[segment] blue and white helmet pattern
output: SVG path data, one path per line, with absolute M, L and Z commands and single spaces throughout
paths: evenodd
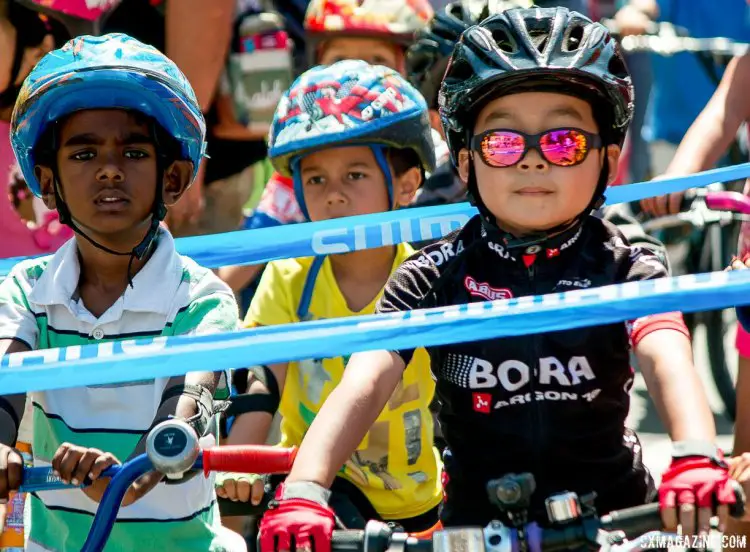
M 66 43 L 63 47 L 48 54 L 38 63 L 24 82 L 15 106 L 11 123 L 11 143 L 25 179 L 34 194 L 40 196 L 40 185 L 34 173 L 35 149 L 39 139 L 51 123 L 77 111 L 93 109 L 123 109 L 137 111 L 151 117 L 180 144 L 183 158 L 192 161 L 195 174 L 205 153 L 205 121 L 194 92 L 186 77 L 173 62 L 158 50 L 127 35 L 117 33 L 99 37 L 87 36 L 78 37 Z

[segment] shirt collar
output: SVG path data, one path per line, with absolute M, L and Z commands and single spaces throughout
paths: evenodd
M 109 318 L 108 313 L 117 316 L 124 310 L 168 315 L 174 301 L 174 297 L 183 277 L 182 262 L 176 252 L 172 236 L 165 230 L 160 228 L 156 238 L 156 248 L 144 266 L 133 279 L 133 286 L 128 286 L 118 301 L 103 315 Z M 29 297 L 30 301 L 39 305 L 63 305 L 72 310 L 72 305 L 77 302 L 77 292 L 80 275 L 80 264 L 76 239 L 70 239 L 52 257 L 44 271 L 34 286 Z

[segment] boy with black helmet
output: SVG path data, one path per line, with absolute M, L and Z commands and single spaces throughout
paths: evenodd
M 531 7 L 531 0 L 457 0 L 436 11 L 435 15 L 427 25 L 416 33 L 414 41 L 406 53 L 406 73 L 411 83 L 418 88 L 427 101 L 432 125 L 444 140 L 443 131 L 438 112 L 438 93 L 451 53 L 462 32 L 471 26 L 477 24 L 491 15 L 516 7 Z M 426 206 L 457 202 L 466 200 L 466 188 L 457 175 L 447 155 L 434 173 L 429 176 L 415 198 L 413 206 Z
M 440 111 L 454 162 L 481 214 L 459 230 L 412 256 L 392 275 L 376 311 L 384 313 L 557 292 L 665 277 L 668 272 L 663 263 L 648 251 L 630 245 L 616 227 L 590 214 L 603 203 L 604 193 L 617 168 L 621 144 L 631 116 L 633 100 L 631 81 L 616 43 L 604 27 L 575 12 L 556 8 L 506 11 L 464 31 L 448 67 L 440 94 Z M 487 498 L 486 483 L 509 473 L 532 472 L 537 482 L 530 510 L 531 519 L 545 523 L 544 498 L 557 492 L 597 493 L 596 508 L 602 513 L 651 501 L 656 495 L 651 477 L 641 460 L 638 439 L 625 425 L 633 376 L 629 357 L 632 346 L 651 394 L 675 446 L 672 464 L 663 475 L 659 495 L 665 527 L 682 526 L 684 533 L 707 532 L 714 503 L 723 518 L 734 499 L 722 453 L 713 444 L 716 428 L 693 363 L 689 335 L 679 312 L 602 326 L 432 347 L 428 347 L 441 405 L 440 422 L 451 453 L 444 464 L 449 477 L 446 503 L 441 515 L 444 526 L 483 525 L 500 515 Z M 313 536 L 316 550 L 325 550 L 331 525 L 324 490 L 382 408 L 413 352 L 409 348 L 396 351 L 372 351 L 353 355 L 342 380 L 318 414 L 304 440 L 286 485 L 307 489 L 307 501 L 296 500 L 297 520 L 274 527 L 280 542 Z

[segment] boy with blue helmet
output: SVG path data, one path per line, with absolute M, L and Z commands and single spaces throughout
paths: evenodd
M 101 37 L 80 36 L 43 58 L 23 83 L 12 118 L 12 145 L 27 184 L 77 234 L 54 255 L 19 263 L 0 287 L 0 354 L 147 337 L 202 334 L 235 329 L 238 317 L 237 307 L 231 292 L 212 272 L 177 254 L 170 234 L 160 227 L 168 206 L 174 204 L 190 185 L 205 151 L 205 124 L 193 90 L 176 65 L 159 51 L 120 33 Z M 103 386 L 28 393 L 33 404 L 33 451 L 35 465 L 51 465 L 64 480 L 78 485 L 88 477 L 94 483 L 87 488 L 32 494 L 28 550 L 80 550 L 108 480 L 98 477 L 109 466 L 143 452 L 147 430 L 170 416 L 184 419 L 201 435 L 207 428 L 221 374 L 198 372 L 182 376 Z M 190 477 L 179 486 L 160 484 L 162 475 L 153 471 L 131 486 L 118 516 L 107 550 L 244 550 L 244 545 L 221 529 L 212 481 Z M 14 449 L 25 395 L 0 396 L 0 500 L 21 483 L 21 457 Z
M 420 94 L 397 73 L 385 67 L 349 60 L 311 69 L 298 78 L 278 105 L 269 139 L 269 156 L 277 171 L 293 180 L 295 195 L 306 217 L 315 221 L 387 211 L 410 203 L 426 172 L 434 168 L 434 153 L 426 104 Z M 408 532 L 426 530 L 435 525 L 442 494 L 439 458 L 433 446 L 433 424 L 429 406 L 435 392 L 425 351 L 420 349 L 406 368 L 398 386 L 361 445 L 346 459 L 334 482 L 332 503 L 346 527 L 363 528 L 367 519 L 383 519 L 400 523 Z M 413 251 L 407 243 L 366 250 L 271 262 L 266 268 L 244 324 L 249 327 L 372 314 L 388 277 Z M 265 442 L 273 415 L 278 408 L 282 416 L 282 446 L 299 445 L 323 402 L 342 379 L 347 358 L 338 357 L 277 364 L 251 370 L 246 397 L 248 411 L 235 420 L 228 440 L 232 444 Z M 219 496 L 257 502 L 262 494 L 237 477 L 229 485 L 225 482 Z M 278 489 L 278 496 L 290 497 L 294 492 L 294 487 Z

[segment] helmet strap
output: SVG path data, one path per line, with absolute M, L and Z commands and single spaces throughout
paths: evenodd
M 483 201 L 479 192 L 473 159 L 469 164 L 468 187 L 468 196 L 471 203 L 476 206 L 480 214 L 483 227 L 491 239 L 502 242 L 507 249 L 519 249 L 541 244 L 559 233 L 583 224 L 589 215 L 604 204 L 606 188 L 608 184 L 609 168 L 608 157 L 605 155 L 596 188 L 591 200 L 585 209 L 576 217 L 572 221 L 564 223 L 547 230 L 535 232 L 521 237 L 517 237 L 499 227 L 495 217 Z
M 388 204 L 391 210 L 395 209 L 394 195 L 393 190 L 393 180 L 392 171 L 387 159 L 386 151 L 387 147 L 380 144 L 369 144 L 376 161 L 384 176 L 388 197 Z M 310 218 L 305 202 L 301 174 L 300 164 L 302 156 L 297 156 L 290 161 L 290 167 L 292 174 L 294 193 L 301 212 L 309 222 Z
M 89 236 L 76 224 L 72 215 L 60 192 L 60 181 L 55 167 L 53 167 L 54 191 L 57 209 L 60 222 L 68 226 L 77 234 L 81 236 L 95 247 L 110 254 L 120 256 L 130 256 L 127 272 L 128 285 L 133 288 L 132 273 L 132 265 L 135 259 L 141 260 L 149 254 L 158 232 L 160 222 L 166 217 L 167 209 L 163 200 L 163 179 L 165 172 L 165 159 L 160 155 L 157 159 L 157 175 L 161 175 L 161 178 L 157 178 L 155 199 L 150 216 L 151 221 L 147 232 L 141 241 L 129 252 L 116 251 L 99 243 Z
M 386 151 L 386 147 L 381 145 L 372 145 L 371 148 L 377 163 L 383 173 L 386 185 L 388 196 L 388 204 L 392 210 L 395 208 L 393 187 L 393 178 L 392 171 L 387 159 Z

